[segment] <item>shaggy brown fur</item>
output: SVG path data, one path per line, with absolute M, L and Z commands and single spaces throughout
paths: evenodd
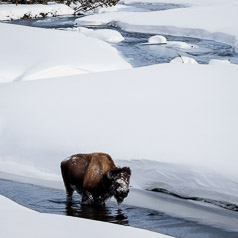
M 130 169 L 126 167 L 122 168 L 117 168 L 114 163 L 112 159 L 108 154 L 100 153 L 93 153 L 91 154 L 82 154 L 72 155 L 69 159 L 62 161 L 61 166 L 61 170 L 68 198 L 71 199 L 72 195 L 75 189 L 82 197 L 82 202 L 88 204 L 104 204 L 105 200 L 112 196 L 114 196 L 120 204 L 128 194 L 129 190 L 129 182 L 131 173 Z

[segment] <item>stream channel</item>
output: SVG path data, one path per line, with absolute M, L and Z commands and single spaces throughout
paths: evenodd
M 119 207 L 114 201 L 109 201 L 105 207 L 98 207 L 80 206 L 80 196 L 75 193 L 72 204 L 67 202 L 65 192 L 64 190 L 49 188 L 23 183 L 0 179 L 0 194 L 24 206 L 39 212 L 44 213 L 58 214 L 96 220 L 134 227 L 140 228 L 173 236 L 179 238 L 238 238 L 238 232 L 229 231 L 208 225 L 199 224 L 199 223 L 191 220 L 174 217 L 161 212 L 149 209 L 123 204 Z
M 80 197 L 75 193 L 73 203 L 68 203 L 65 198 L 65 191 L 6 180 L 0 180 L 0 194 L 9 198 L 24 206 L 39 212 L 65 215 L 97 220 L 145 229 L 156 232 L 173 236 L 179 238 L 238 238 L 238 232 L 234 232 L 209 225 L 200 224 L 192 220 L 173 217 L 162 212 L 152 210 L 144 208 L 122 204 L 119 208 L 115 202 L 108 202 L 105 207 L 86 207 L 80 205 Z M 168 41 L 178 41 L 197 46 L 189 49 L 175 46 L 163 45 L 151 45 L 147 44 L 149 38 L 156 34 L 134 32 L 130 32 L 123 30 L 118 27 L 109 25 L 101 25 L 99 26 L 85 26 L 91 29 L 112 29 L 121 33 L 125 40 L 121 42 L 112 44 L 129 63 L 134 67 L 146 66 L 161 63 L 167 63 L 179 55 L 191 57 L 195 59 L 198 63 L 205 64 L 209 63 L 210 59 L 214 59 L 229 60 L 233 63 L 238 64 L 238 54 L 234 52 L 234 49 L 229 45 L 214 41 L 188 37 L 181 37 L 169 35 L 164 35 Z M 43 28 L 67 30 L 72 30 L 77 27 L 74 22 L 80 16 L 59 16 L 61 17 L 30 19 L 8 21 L 8 23 Z M 155 11 L 181 7 L 187 7 L 174 4 L 144 4 L 138 3 L 129 5 L 124 11 Z
M 122 29 L 114 24 L 106 24 L 104 25 L 95 26 L 89 25 L 84 27 L 95 30 L 100 29 L 111 29 L 120 32 L 124 39 L 124 40 L 118 43 L 111 43 L 112 46 L 116 48 L 125 59 L 134 67 L 139 67 L 162 63 L 169 63 L 171 60 L 180 55 L 190 57 L 194 59 L 201 64 L 208 64 L 211 59 L 228 60 L 232 63 L 238 64 L 238 55 L 230 45 L 211 40 L 200 39 L 196 38 L 168 35 L 163 35 L 168 40 L 166 41 L 175 44 L 158 45 L 160 44 L 148 44 L 148 39 L 156 34 L 133 32 L 126 31 Z M 75 31 L 79 26 L 75 25 L 75 20 L 83 16 L 61 16 L 57 17 L 40 18 L 30 19 L 26 19 L 7 21 L 7 23 L 36 27 L 52 29 L 69 30 Z M 161 11 L 174 8 L 187 7 L 183 5 L 173 4 L 165 4 L 159 3 L 155 4 L 149 3 L 146 4 L 138 3 L 127 4 L 125 9 L 122 11 Z M 187 44 L 192 47 L 183 47 L 175 42 Z

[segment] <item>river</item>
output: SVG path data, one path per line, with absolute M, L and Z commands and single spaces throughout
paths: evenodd
M 107 203 L 107 205 L 102 207 L 97 207 L 81 206 L 80 201 L 80 196 L 76 193 L 72 203 L 67 202 L 64 190 L 49 188 L 23 183 L 0 179 L 0 194 L 5 196 L 24 206 L 39 212 L 46 213 L 58 214 L 96 220 L 140 228 L 173 236 L 179 238 L 238 238 L 238 232 L 234 232 L 209 225 L 200 224 L 199 222 L 179 217 L 175 217 L 162 212 L 150 209 L 124 204 L 118 207 L 116 203 L 112 201 Z M 238 216 L 238 212 L 234 212 Z

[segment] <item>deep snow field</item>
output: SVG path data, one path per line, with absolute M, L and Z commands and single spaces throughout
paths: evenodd
M 165 43 L 162 34 L 212 40 L 230 45 L 234 52 L 238 53 L 238 2 L 234 0 L 150 0 L 146 1 L 126 0 L 114 7 L 98 10 L 93 14 L 77 19 L 75 23 L 78 30 L 67 30 L 43 29 L 0 23 L 0 178 L 7 179 L 54 188 L 64 189 L 60 173 L 59 164 L 67 156 L 78 153 L 104 152 L 110 154 L 118 166 L 129 166 L 132 170 L 131 193 L 124 203 L 161 211 L 167 214 L 224 229 L 238 233 L 238 216 L 236 211 L 238 206 L 238 145 L 238 66 L 230 62 L 229 58 L 211 60 L 209 64 L 199 64 L 191 57 L 177 57 L 169 63 L 134 68 L 113 45 L 124 40 L 118 31 L 98 31 L 89 29 L 88 25 L 98 25 L 107 24 L 128 31 L 155 34 L 147 43 L 157 45 Z M 37 213 L 22 207 L 0 196 L 1 223 L 0 237 L 42 237 L 64 237 L 67 230 L 72 235 L 78 234 L 72 227 L 79 226 L 83 229 L 82 233 L 91 232 L 87 236 L 112 237 L 104 231 L 115 228 L 115 236 L 132 236 L 165 237 L 157 233 L 81 219 Z M 9 13 L 7 6 L 0 5 L 0 19 L 5 20 Z M 152 11 L 149 7 L 167 3 L 168 7 L 160 11 Z M 161 191 L 191 200 L 181 200 L 161 193 L 149 192 L 148 190 Z M 17 224 L 22 220 L 26 223 L 11 230 L 12 223 Z M 146 11 L 137 9 L 135 4 L 146 5 Z M 20 12 L 14 12 L 16 20 L 22 13 L 22 7 Z M 187 44 L 180 43 L 179 47 L 188 47 Z M 26 229 L 30 221 L 32 229 Z M 171 6 L 180 7 L 173 10 Z

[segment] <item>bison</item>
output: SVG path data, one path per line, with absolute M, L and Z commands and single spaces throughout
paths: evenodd
M 79 154 L 73 155 L 61 162 L 61 169 L 62 175 L 66 190 L 67 198 L 71 201 L 74 190 L 75 191 L 82 195 L 82 199 L 81 203 L 90 205 L 94 204 L 99 205 L 103 205 L 108 198 L 114 196 L 119 206 L 127 196 L 129 192 L 129 184 L 130 180 L 131 172 L 130 168 L 126 167 L 120 168 L 116 167 L 112 159 L 108 154 L 102 153 L 93 153 L 91 154 Z

